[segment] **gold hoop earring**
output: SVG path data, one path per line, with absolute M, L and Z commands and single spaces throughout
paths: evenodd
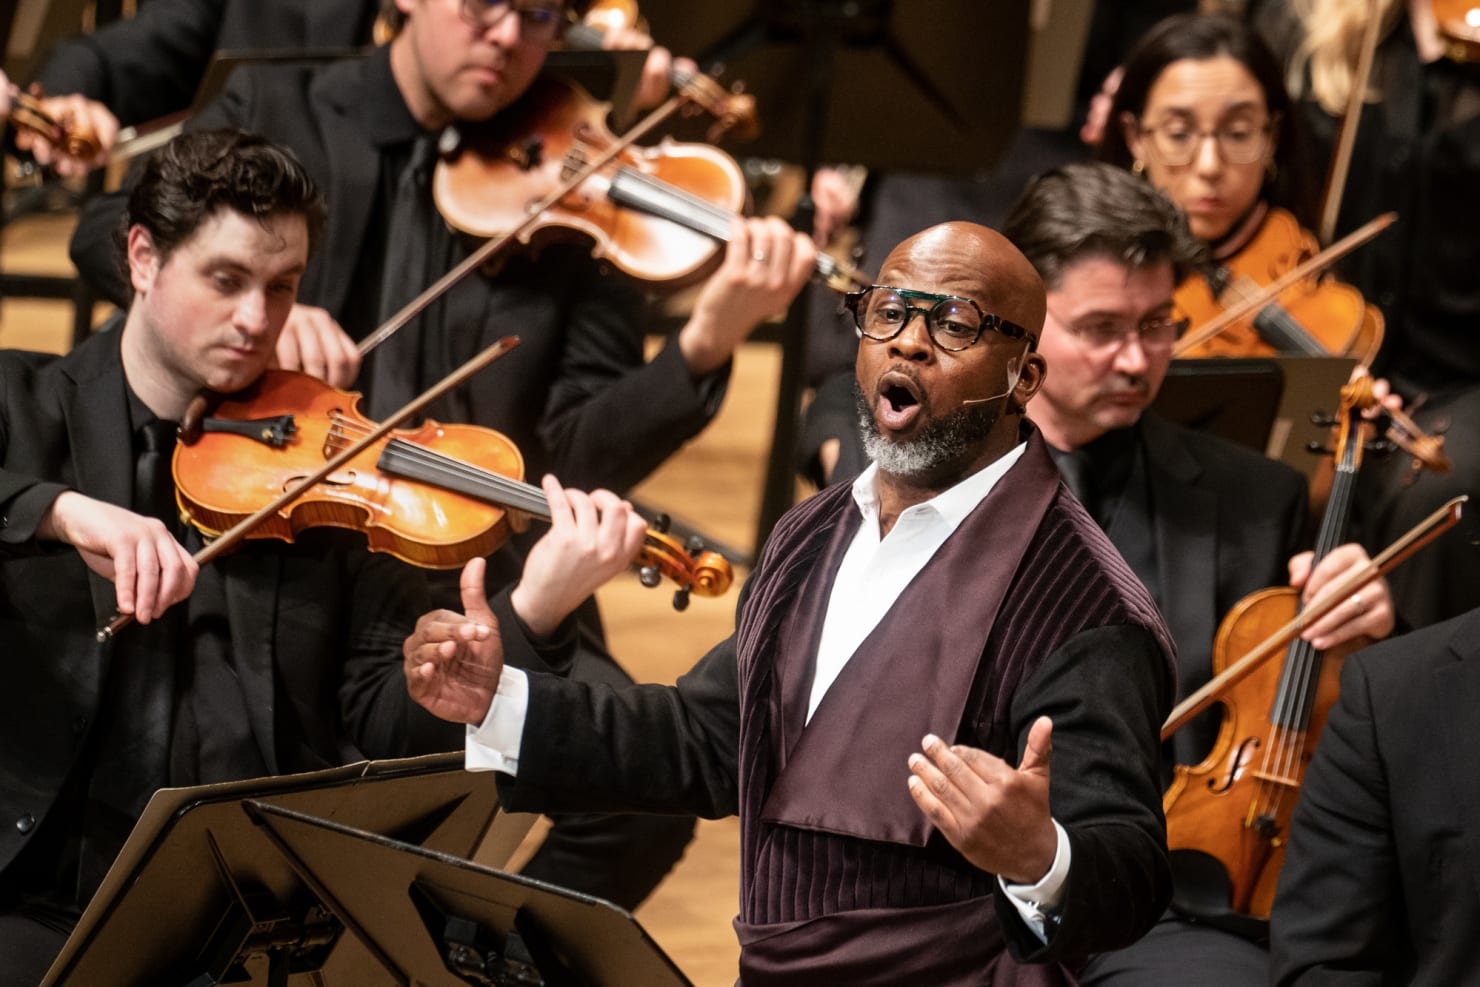
M 1143 161 L 1138 158 L 1133 163 L 1131 170 L 1134 175 L 1141 176 L 1145 170 L 1145 165 Z

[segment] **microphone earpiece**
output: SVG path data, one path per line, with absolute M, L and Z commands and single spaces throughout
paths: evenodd
M 1010 358 L 1006 365 L 1006 390 L 990 396 L 974 399 L 966 399 L 961 402 L 962 406 L 966 406 L 991 402 L 1005 397 L 1012 393 L 1020 379 L 1019 358 Z

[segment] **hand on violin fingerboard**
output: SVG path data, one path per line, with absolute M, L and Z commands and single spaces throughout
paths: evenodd
M 1395 628 L 1395 611 L 1386 580 L 1379 578 L 1360 589 L 1302 632 L 1302 637 L 1318 650 L 1326 650 L 1361 636 L 1376 639 L 1386 638 Z M 1368 565 L 1370 560 L 1366 551 L 1357 543 L 1348 543 L 1332 550 L 1311 570 L 1312 552 L 1302 552 L 1289 561 L 1290 585 L 1302 589 L 1302 604 L 1308 604 L 1349 574 Z
M 910 755 L 908 788 L 917 805 L 953 847 L 979 869 L 998 875 L 1010 883 L 1032 885 L 1043 879 L 1055 862 L 1058 841 L 1049 806 L 1049 765 L 1052 748 L 1052 721 L 1040 716 L 1030 729 L 1022 761 L 1017 767 L 984 751 L 962 745 L 948 745 L 933 734 L 923 739 L 923 752 Z
M 657 107 L 669 94 L 673 74 L 691 75 L 698 72 L 697 64 L 687 58 L 674 58 L 668 49 L 654 44 L 652 38 L 643 31 L 630 27 L 611 27 L 606 29 L 601 39 L 603 48 L 610 50 L 646 50 L 648 54 L 632 102 L 633 108 L 640 112 Z
M 632 508 L 630 504 L 609 491 L 599 489 L 589 494 L 573 489 L 564 489 L 554 477 L 546 475 L 541 482 L 551 512 L 551 527 L 533 547 L 526 559 L 520 581 L 510 595 L 510 604 L 532 634 L 545 639 L 600 586 L 628 568 L 644 544 L 647 524 Z
M 783 312 L 796 297 L 816 266 L 816 250 L 811 240 L 776 217 L 734 221 L 722 264 L 704 285 L 689 320 L 679 334 L 679 345 L 691 372 L 700 375 L 712 371 L 730 359 L 736 349 L 760 323 Z
M 198 564 L 161 521 L 72 491 L 60 494 L 38 523 L 37 539 L 57 541 L 73 546 L 90 569 L 114 583 L 117 609 L 145 625 L 191 594 L 198 572 Z
M 487 560 L 478 556 L 465 564 L 459 585 L 465 613 L 438 609 L 422 616 L 403 645 L 403 671 L 410 696 L 432 714 L 450 722 L 478 724 L 484 720 L 496 692 L 503 667 L 503 650 L 497 620 L 488 605 L 484 582 Z

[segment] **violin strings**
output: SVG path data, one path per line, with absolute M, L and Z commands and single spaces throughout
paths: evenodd
M 1309 720 L 1314 692 L 1318 687 L 1324 655 L 1304 640 L 1298 640 L 1291 648 L 1277 701 L 1274 724 L 1282 731 L 1280 742 L 1270 746 L 1278 749 L 1277 776 L 1293 778 L 1304 753 L 1309 735 Z M 1353 420 L 1349 427 L 1354 430 L 1336 470 L 1326 513 L 1317 538 L 1312 561 L 1312 567 L 1337 547 L 1344 536 L 1346 523 L 1355 495 L 1356 464 L 1355 443 L 1360 442 L 1359 422 Z M 1278 812 L 1286 786 L 1277 785 L 1272 812 Z M 1354 410 L 1350 417 L 1357 418 Z
M 488 499 L 549 519 L 549 506 L 541 491 L 535 487 L 403 439 L 393 438 L 389 440 L 404 457 L 428 472 L 423 482 L 436 483 L 433 475 L 460 477 L 489 490 Z M 372 429 L 336 416 L 330 428 L 330 441 L 340 441 L 342 437 L 358 437 L 369 433 Z

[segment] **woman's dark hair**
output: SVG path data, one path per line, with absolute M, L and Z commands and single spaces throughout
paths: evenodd
M 228 209 L 262 221 L 280 215 L 302 215 L 307 223 L 311 248 L 317 240 L 325 219 L 325 200 L 293 152 L 260 136 L 238 130 L 211 130 L 184 133 L 148 157 L 131 189 L 120 237 L 126 245 L 127 231 L 136 224 L 148 231 L 161 264 L 219 210 Z
M 1306 226 L 1312 225 L 1314 209 L 1310 177 L 1304 170 L 1303 136 L 1296 108 L 1287 93 L 1279 60 L 1248 24 L 1227 14 L 1178 14 L 1158 22 L 1136 45 L 1124 60 L 1122 77 L 1114 98 L 1096 157 L 1127 169 L 1133 165 L 1133 156 L 1125 138 L 1122 121 L 1125 114 L 1140 120 L 1151 89 L 1168 65 L 1181 60 L 1205 60 L 1227 55 L 1242 64 L 1260 85 L 1270 114 L 1278 116 L 1276 160 L 1279 166 L 1273 180 L 1267 182 L 1266 199 L 1291 211 Z
M 1164 262 L 1172 265 L 1175 282 L 1180 282 L 1201 258 L 1205 247 L 1189 232 L 1182 211 L 1148 183 L 1124 169 L 1101 162 L 1064 165 L 1044 173 L 1031 181 L 1013 208 L 1001 231 L 1034 266 L 1048 291 L 1057 288 L 1065 270 L 1084 258 L 1101 257 L 1135 269 Z

